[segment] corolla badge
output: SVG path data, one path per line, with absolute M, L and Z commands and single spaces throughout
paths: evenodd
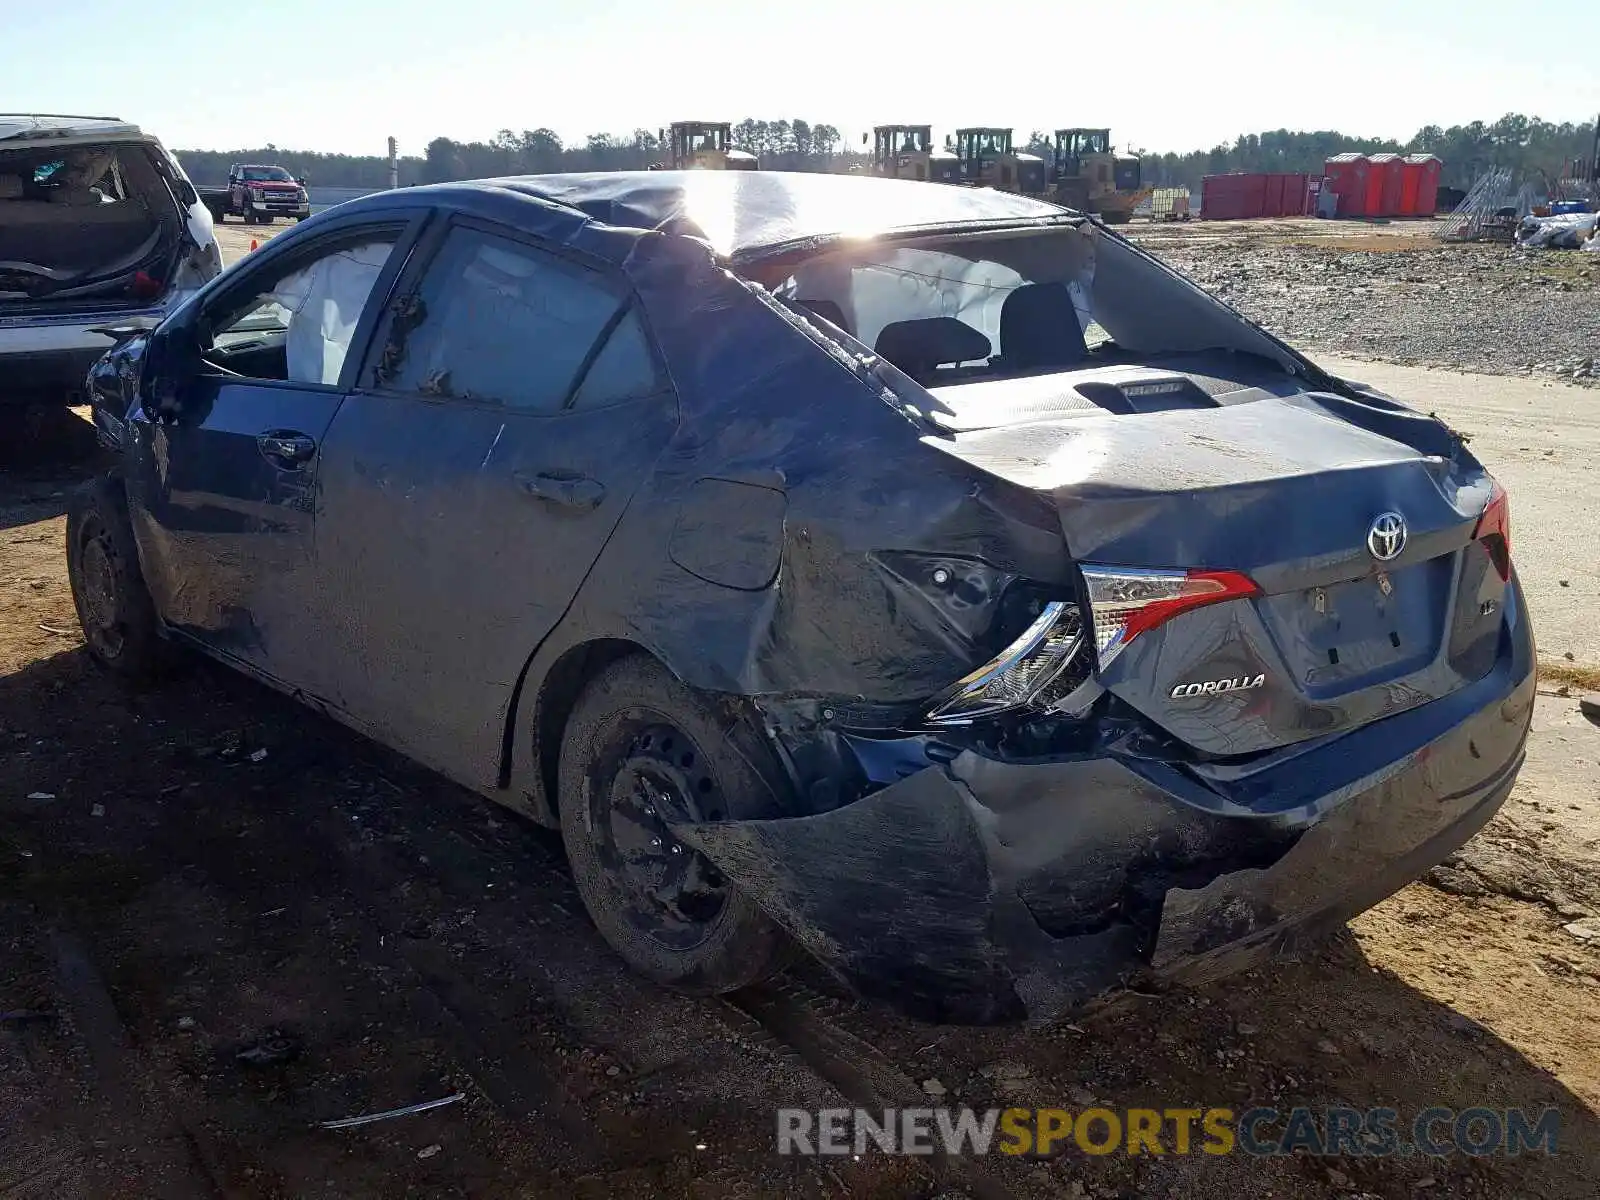
M 1380 514 L 1372 521 L 1367 537 L 1367 545 L 1370 553 L 1376 560 L 1386 562 L 1395 559 L 1404 549 L 1407 539 L 1407 526 L 1404 518 L 1399 512 L 1389 511 Z
M 1170 697 L 1175 699 L 1202 696 L 1213 696 L 1230 692 L 1254 689 L 1263 686 L 1265 679 L 1264 673 L 1259 673 L 1253 676 L 1245 675 L 1237 677 L 1177 684 L 1170 692 Z

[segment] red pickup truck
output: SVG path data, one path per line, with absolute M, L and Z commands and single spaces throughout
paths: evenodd
M 222 222 L 230 215 L 240 216 L 248 223 L 271 223 L 280 215 L 300 221 L 310 215 L 310 204 L 303 178 L 297 178 L 284 168 L 276 165 L 234 164 L 230 168 L 226 186 L 222 188 L 198 188 L 199 195 L 217 222 Z

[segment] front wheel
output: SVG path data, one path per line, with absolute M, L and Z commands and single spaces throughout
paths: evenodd
M 746 720 L 734 719 L 651 659 L 640 654 L 612 663 L 588 684 L 572 710 L 562 742 L 559 769 L 561 827 L 574 878 L 588 912 L 605 939 L 635 971 L 659 982 L 699 994 L 721 994 L 752 984 L 782 968 L 787 941 L 772 921 L 705 858 L 673 835 L 672 824 L 776 816 L 789 792 L 760 733 Z
M 81 486 L 72 498 L 67 517 L 67 567 L 73 599 L 90 657 L 99 665 L 125 679 L 145 681 L 157 675 L 168 659 L 153 603 L 142 577 L 122 483 L 111 475 L 102 475 Z

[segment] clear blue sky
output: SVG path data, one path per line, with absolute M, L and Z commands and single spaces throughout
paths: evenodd
M 1423 123 L 1451 124 L 1515 111 L 1552 120 L 1593 120 L 1600 105 L 1593 7 L 1550 5 L 1521 12 L 1481 0 L 1135 0 L 1086 4 L 1068 0 L 937 0 L 881 6 L 850 0 L 786 4 L 746 0 L 569 0 L 276 0 L 251 6 L 186 0 L 0 0 L 0 108 L 120 116 L 138 122 L 174 148 L 282 147 L 378 154 L 392 133 L 405 153 L 419 153 L 430 138 L 485 139 L 501 128 L 551 127 L 565 138 L 661 126 L 675 119 L 801 118 L 835 124 L 855 139 L 875 122 L 932 122 L 939 137 L 961 124 L 1010 124 L 1019 129 L 1109 125 L 1119 146 L 1183 151 L 1266 128 L 1335 128 L 1359 135 L 1409 137 Z

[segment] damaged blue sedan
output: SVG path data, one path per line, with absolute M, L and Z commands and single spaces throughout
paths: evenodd
M 178 645 L 198 648 L 563 834 L 577 887 L 599 931 L 632 968 L 668 985 L 717 994 L 758 981 L 802 949 L 865 994 L 942 1022 L 1045 1021 L 1110 991 L 1212 977 L 1259 962 L 1377 902 L 1453 852 L 1501 806 L 1522 762 L 1534 691 L 1533 638 L 1512 561 L 1506 495 L 1450 429 L 1366 387 L 1330 375 L 1094 220 L 1022 196 L 901 181 L 806 174 L 658 172 L 509 179 L 395 190 L 341 205 L 272 240 L 149 330 L 129 326 L 89 377 L 97 426 L 117 465 L 77 496 L 68 524 L 70 580 L 91 655 L 113 672 L 148 677 Z

